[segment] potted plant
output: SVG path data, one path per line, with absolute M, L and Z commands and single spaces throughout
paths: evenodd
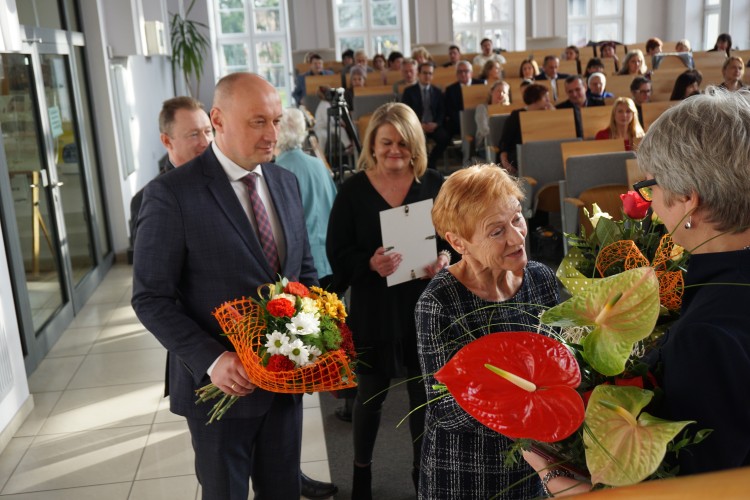
M 192 95 L 190 82 L 191 78 L 195 78 L 196 88 L 195 96 L 198 97 L 200 86 L 200 79 L 204 70 L 204 55 L 209 46 L 208 38 L 201 32 L 201 28 L 208 30 L 208 25 L 188 18 L 196 0 L 192 0 L 183 17 L 178 13 L 172 14 L 171 23 L 172 67 L 176 75 L 178 68 L 183 77 L 188 93 Z

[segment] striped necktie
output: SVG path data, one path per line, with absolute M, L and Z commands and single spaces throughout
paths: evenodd
M 267 212 L 257 191 L 258 174 L 254 173 L 250 173 L 240 179 L 247 187 L 252 208 L 255 219 L 260 243 L 268 263 L 274 272 L 278 273 L 280 269 L 279 257 L 270 222 Z

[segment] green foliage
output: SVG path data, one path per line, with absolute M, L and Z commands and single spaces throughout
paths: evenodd
M 187 19 L 194 5 L 196 0 L 192 0 L 183 19 L 178 13 L 172 14 L 171 23 L 172 65 L 175 74 L 179 71 L 183 76 L 186 86 L 190 91 L 190 78 L 194 77 L 196 81 L 196 88 L 199 89 L 200 80 L 204 70 L 204 56 L 210 45 L 207 37 L 200 30 L 208 30 L 208 26 L 203 23 Z M 196 90 L 196 98 L 198 93 Z

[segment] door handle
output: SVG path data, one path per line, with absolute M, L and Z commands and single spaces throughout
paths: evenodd
M 51 187 L 60 187 L 64 185 L 64 182 L 61 182 L 57 181 L 53 183 L 52 183 Z

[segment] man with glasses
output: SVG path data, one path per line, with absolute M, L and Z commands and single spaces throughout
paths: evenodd
M 428 168 L 437 169 L 437 159 L 441 157 L 447 147 L 450 140 L 450 134 L 443 126 L 445 119 L 445 111 L 442 92 L 431 83 L 434 72 L 434 66 L 432 62 L 426 62 L 419 65 L 418 83 L 406 88 L 403 93 L 402 102 L 412 108 L 422 124 L 422 128 L 426 137 L 433 140 L 435 144 L 428 156 Z
M 652 93 L 652 84 L 645 76 L 637 76 L 632 80 L 630 87 L 631 93 L 637 109 L 638 111 L 638 118 L 641 125 L 643 128 L 643 121 L 642 104 L 650 101 Z
M 484 85 L 484 80 L 472 78 L 472 65 L 467 61 L 459 61 L 456 66 L 456 71 L 457 81 L 445 88 L 445 109 L 446 113 L 445 126 L 452 137 L 460 134 L 460 111 L 464 109 L 462 91 L 462 87 L 475 84 Z

